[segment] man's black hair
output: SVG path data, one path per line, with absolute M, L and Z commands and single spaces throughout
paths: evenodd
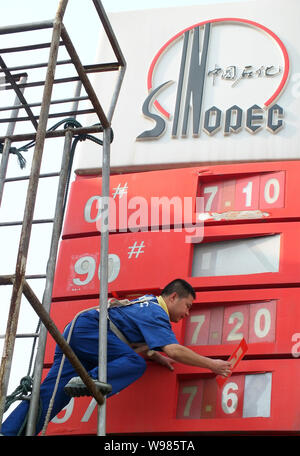
M 171 282 L 165 286 L 166 287 L 162 290 L 161 294 L 167 296 L 175 292 L 178 294 L 179 298 L 187 297 L 188 295 L 192 295 L 195 300 L 196 295 L 194 290 L 192 286 L 189 283 L 182 279 L 176 279 Z

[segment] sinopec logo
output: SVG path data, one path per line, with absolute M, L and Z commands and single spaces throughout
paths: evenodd
M 157 139 L 166 133 L 167 126 L 172 138 L 199 137 L 204 133 L 210 136 L 218 134 L 228 136 L 245 130 L 253 135 L 264 129 L 274 134 L 279 132 L 283 126 L 284 108 L 277 103 L 289 77 L 289 57 L 283 42 L 271 30 L 256 22 L 238 18 L 220 18 L 198 23 L 181 31 L 170 39 L 156 54 L 149 68 L 147 83 L 149 94 L 143 104 L 142 111 L 145 117 L 155 123 L 153 128 L 142 132 L 136 140 L 148 140 Z M 171 73 L 171 78 L 165 79 Z

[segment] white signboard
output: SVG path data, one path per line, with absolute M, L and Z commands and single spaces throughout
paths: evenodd
M 114 139 L 112 145 L 111 164 L 113 171 L 128 171 L 223 163 L 296 159 L 300 158 L 300 48 L 298 19 L 300 15 L 300 0 L 254 0 L 248 2 L 216 5 L 161 9 L 111 14 L 110 20 L 127 62 L 127 70 L 112 124 Z M 76 155 L 76 173 L 97 173 L 101 167 L 101 150 L 93 143 L 85 141 Z M 115 74 L 111 72 L 94 80 L 94 86 L 105 111 L 109 105 L 115 82 Z M 100 38 L 98 61 L 109 60 L 109 45 Z M 90 125 L 98 119 L 90 117 Z

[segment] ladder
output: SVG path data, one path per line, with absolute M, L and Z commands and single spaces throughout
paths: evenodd
M 13 106 L 0 106 L 0 112 L 8 111 L 10 115 L 0 121 L 7 124 L 6 134 L 0 137 L 0 142 L 3 146 L 0 173 L 0 205 L 5 184 L 9 182 L 28 181 L 28 186 L 23 221 L 0 222 L 0 228 L 21 226 L 21 230 L 14 274 L 0 275 L 0 285 L 10 285 L 12 289 L 0 373 L 0 425 L 2 421 L 16 338 L 21 337 L 39 338 L 35 362 L 33 387 L 31 396 L 26 435 L 34 435 L 47 333 L 51 334 L 93 395 L 99 406 L 97 435 L 106 435 L 106 400 L 97 389 L 86 371 L 49 316 L 56 262 L 72 165 L 75 142 L 87 135 L 102 133 L 102 196 L 106 199 L 109 195 L 111 123 L 126 68 L 126 63 L 109 21 L 100 0 L 91 0 L 115 56 L 115 61 L 90 65 L 83 65 L 67 31 L 63 21 L 68 5 L 68 0 L 60 0 L 54 20 L 18 25 L 8 26 L 0 28 L 0 35 L 26 34 L 38 30 L 49 31 L 51 38 L 50 42 L 18 46 L 0 50 L 0 84 L 4 84 L 4 89 L 15 91 L 15 101 Z M 103 224 L 101 232 L 99 312 L 99 370 L 99 381 L 106 382 L 106 361 L 108 274 L 108 232 Z M 33 225 L 40 226 L 44 224 L 52 224 L 50 249 L 45 274 L 26 275 L 29 246 Z M 55 177 L 58 181 L 54 218 L 34 219 L 38 185 L 41 180 Z M 117 71 L 118 75 L 107 115 L 104 111 L 89 79 L 89 75 L 108 71 Z M 9 162 L 12 152 L 22 161 L 22 147 L 16 147 L 25 141 L 34 146 L 30 176 L 6 177 Z M 45 145 L 60 138 L 64 140 L 60 171 L 52 173 L 41 173 L 41 166 Z M 28 334 L 17 334 L 22 295 L 26 298 L 43 324 L 38 332 Z M 6 54 L 13 56 L 30 51 L 39 51 L 46 48 L 50 50 L 47 63 L 34 60 L 23 65 L 6 65 Z M 69 84 L 76 83 L 75 94 L 69 98 L 54 99 L 53 89 L 58 84 Z M 98 123 L 91 127 L 63 120 L 91 113 L 97 116 Z M 44 279 L 45 283 L 42 301 L 38 297 L 28 282 L 33 279 Z M 74 75 L 62 78 L 55 78 L 55 72 L 58 66 L 72 67 Z M 42 87 L 41 101 L 36 102 L 28 98 L 31 88 Z M 30 75 L 38 68 L 44 68 L 46 72 L 43 80 L 31 82 Z M 48 128 L 48 119 L 55 119 L 57 128 Z M 60 59 L 61 48 L 68 54 L 68 59 Z M 14 129 L 22 123 L 24 131 L 17 134 Z M 80 109 L 83 102 L 87 107 Z M 66 105 L 73 105 L 66 111 Z M 85 93 L 81 95 L 82 88 Z

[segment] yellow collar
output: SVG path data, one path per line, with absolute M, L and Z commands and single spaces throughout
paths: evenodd
M 161 297 L 163 296 L 159 296 L 157 297 L 158 303 L 163 309 L 164 309 L 168 316 L 169 316 L 169 312 L 166 304 L 163 298 Z

